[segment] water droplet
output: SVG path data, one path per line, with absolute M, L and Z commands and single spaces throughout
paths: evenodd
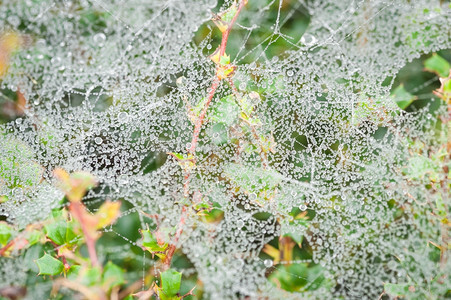
M 122 123 L 124 123 L 128 121 L 128 113 L 126 112 L 120 112 L 118 115 L 118 121 Z
M 17 187 L 13 189 L 13 196 L 17 199 L 22 199 L 23 195 L 23 189 L 19 187 Z
M 104 33 L 98 33 L 94 35 L 93 38 L 94 43 L 96 43 L 99 47 L 103 46 L 106 39 L 106 37 Z
M 97 136 L 94 140 L 95 143 L 99 145 L 102 144 L 102 138 L 98 137 Z
M 249 196 L 249 200 L 253 201 L 257 199 L 257 197 L 256 193 L 251 193 Z
M 290 77 L 294 75 L 294 74 L 293 70 L 288 70 L 287 72 L 287 76 L 289 76 Z
M 299 206 L 299 208 L 301 211 L 305 211 L 307 208 L 307 206 L 303 204 Z
M 269 268 L 273 266 L 273 261 L 269 259 L 265 259 L 267 260 L 264 260 L 264 263 L 265 267 Z
M 238 228 L 242 228 L 244 225 L 244 224 L 243 220 L 238 220 L 237 222 L 237 226 Z
M 317 40 L 316 39 L 314 36 L 308 33 L 305 33 L 301 38 L 301 43 L 307 46 L 311 46 L 315 44 Z

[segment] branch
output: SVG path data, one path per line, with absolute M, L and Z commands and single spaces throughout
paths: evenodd
M 190 147 L 187 149 L 189 154 L 195 155 L 201 129 L 207 112 L 221 80 L 218 76 L 218 72 L 221 66 L 218 66 L 211 86 L 208 91 L 207 101 L 204 106 L 199 116 L 196 121 L 192 136 Z M 187 210 L 185 206 L 182 209 L 182 213 L 173 242 L 170 245 L 164 263 L 165 268 L 169 268 L 176 248 L 176 245 L 183 231 L 183 227 L 187 216 Z M 222 37 L 219 52 L 220 57 L 224 55 L 225 53 L 229 35 L 234 23 L 237 19 L 240 12 L 248 0 L 242 0 L 239 5 L 235 14 L 228 25 L 226 30 L 222 33 Z M 184 177 L 184 197 L 189 198 L 189 185 L 191 174 L 191 170 L 186 170 Z
M 88 250 L 89 255 L 92 265 L 96 267 L 100 267 L 100 266 L 96 252 L 95 245 L 95 240 L 91 235 L 87 227 L 87 223 L 83 216 L 84 216 L 85 210 L 84 205 L 80 202 L 72 202 L 69 206 L 69 210 L 78 221 L 80 223 L 85 239 L 85 240 Z

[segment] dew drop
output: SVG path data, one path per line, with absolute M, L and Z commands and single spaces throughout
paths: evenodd
M 269 268 L 273 266 L 273 261 L 269 259 L 265 259 L 267 260 L 264 260 L 264 263 L 265 267 Z
M 317 40 L 316 39 L 314 36 L 308 33 L 305 33 L 301 38 L 301 43 L 307 46 L 311 46 L 315 44 Z

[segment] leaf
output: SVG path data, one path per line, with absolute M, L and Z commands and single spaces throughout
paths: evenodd
M 40 184 L 44 170 L 42 166 L 34 161 L 35 154 L 29 146 L 23 142 L 15 139 L 5 139 L 3 143 L 0 146 L 0 151 L 1 155 L 0 160 L 0 180 L 2 183 L 10 188 L 18 187 L 22 188 L 27 187 L 34 187 Z
M 194 159 L 194 156 L 191 154 L 187 154 L 171 152 L 169 153 L 168 154 L 174 157 L 178 160 L 181 161 L 186 160 L 190 160 Z
M 163 300 L 172 298 L 177 295 L 180 289 L 181 281 L 182 274 L 172 269 L 168 269 L 160 274 L 161 282 L 161 291 L 163 295 L 160 294 L 160 296 Z
M 3 246 L 5 246 L 8 242 L 12 234 L 12 231 L 8 224 L 5 222 L 1 221 L 0 224 L 0 244 Z
M 189 154 L 191 153 L 185 154 L 170 152 L 168 154 L 176 158 L 177 161 L 181 168 L 182 167 L 184 170 L 188 171 L 194 168 L 195 166 L 194 156 L 191 154 Z
M 78 278 L 80 279 L 82 284 L 86 286 L 92 286 L 96 285 L 101 282 L 102 277 L 101 270 L 99 267 L 86 268 L 87 267 L 80 269 L 79 272 Z
M 228 9 L 217 15 L 213 16 L 212 20 L 215 24 L 220 30 L 221 32 L 225 32 L 228 28 L 230 23 L 235 15 L 236 15 L 238 7 L 237 7 L 235 3 L 233 5 L 228 8 Z
M 96 226 L 97 229 L 101 229 L 105 227 L 114 223 L 119 216 L 120 214 L 120 210 L 121 202 L 119 201 L 114 202 L 110 201 L 106 201 L 106 202 L 102 204 L 98 211 L 94 214 L 98 222 Z
M 295 220 L 292 222 L 296 224 L 297 225 L 286 226 L 284 229 L 284 236 L 287 236 L 291 238 L 296 244 L 301 245 L 305 231 L 296 230 L 301 226 L 308 228 L 308 221 L 304 220 Z M 287 230 L 291 230 L 289 231 L 287 233 Z M 296 221 L 300 221 L 301 222 L 296 222 Z
M 433 55 L 424 62 L 425 69 L 430 72 L 435 73 L 439 76 L 442 77 L 448 77 L 450 68 L 451 68 L 450 65 L 447 60 L 446 60 L 440 56 L 435 53 Z
M 220 60 L 221 56 L 220 58 L 220 47 L 218 47 L 209 57 L 215 64 L 219 64 Z
M 68 199 L 72 202 L 79 202 L 82 198 L 88 189 L 94 188 L 97 184 L 97 181 L 93 175 L 87 172 L 79 171 L 80 172 L 75 172 L 69 175 L 65 170 L 58 168 L 54 170 L 54 175 L 60 182 L 60 187 L 65 193 Z
M 300 291 L 304 290 L 309 291 L 315 290 L 321 287 L 325 287 L 328 283 L 325 278 L 323 274 L 323 268 L 319 265 L 297 264 L 293 264 L 289 265 L 282 265 L 275 270 L 268 278 L 272 282 L 279 286 L 283 289 L 291 292 Z
M 211 137 L 213 142 L 217 145 L 221 145 L 228 142 L 229 140 L 228 135 L 228 131 L 226 125 L 223 123 L 217 123 L 207 128 L 208 136 L 210 136 Z
M 165 258 L 163 253 L 167 248 L 168 244 L 166 243 L 162 244 L 157 242 L 159 241 L 156 238 L 149 229 L 147 230 L 141 230 L 142 240 L 142 247 L 146 250 L 153 254 L 157 254 L 156 255 L 161 258 Z
M 437 169 L 435 165 L 431 159 L 422 155 L 417 154 L 409 159 L 407 166 L 403 168 L 403 173 L 410 179 L 422 179 L 427 173 L 431 179 L 438 177 L 437 173 Z
M 17 33 L 13 32 L 7 32 L 1 34 L 0 39 L 0 53 L 3 53 L 0 56 L 0 78 L 4 76 L 8 69 L 10 61 L 11 55 L 14 52 L 19 49 L 21 45 L 22 39 Z
M 447 216 L 446 209 L 443 199 L 440 193 L 436 193 L 435 196 L 436 207 L 438 211 L 438 215 L 442 217 L 446 217 Z
M 29 244 L 29 246 L 31 246 L 39 242 L 39 241 L 41 237 L 41 232 L 40 232 L 36 230 L 34 230 L 27 232 L 26 237 L 26 238 Z
M 70 280 L 76 280 L 78 277 L 82 268 L 80 265 L 72 265 L 69 269 L 67 273 L 67 278 Z
M 407 283 L 394 284 L 390 283 L 385 283 L 384 286 L 384 291 L 391 296 L 397 297 L 404 296 L 410 293 L 409 288 L 411 285 Z
M 39 270 L 39 275 L 57 275 L 61 273 L 63 271 L 64 267 L 63 263 L 59 260 L 53 257 L 48 254 L 43 254 L 45 255 L 35 261 L 38 266 Z
M 114 264 L 110 261 L 106 265 L 104 269 L 103 278 L 103 282 L 108 286 L 111 288 L 117 286 L 119 286 L 125 283 L 124 275 L 124 271 L 118 266 Z
M 67 226 L 65 221 L 61 220 L 56 222 L 55 222 L 45 225 L 44 228 L 46 232 L 47 237 L 51 240 L 58 245 L 62 245 L 66 242 L 66 238 Z
M 407 108 L 413 101 L 417 99 L 417 97 L 411 94 L 407 91 L 405 89 L 403 84 L 400 84 L 391 94 L 391 96 L 395 101 L 400 108 L 403 109 Z
M 256 193 L 262 191 L 269 190 L 273 190 L 281 181 L 283 177 L 280 173 L 275 170 L 269 169 L 257 168 L 254 166 L 250 166 L 242 165 L 234 163 L 231 163 L 224 167 L 224 174 L 229 178 L 239 187 L 244 190 L 250 193 L 254 192 Z
M 235 101 L 233 95 L 229 95 L 222 98 L 215 104 L 209 117 L 210 120 L 217 123 L 222 123 L 228 126 L 230 126 L 238 120 L 238 116 L 240 109 L 238 105 Z
M 74 231 L 74 227 L 76 223 L 73 221 L 68 221 L 64 219 L 59 219 L 52 223 L 48 224 L 44 226 L 45 231 L 48 238 L 58 245 L 68 244 L 70 245 L 75 243 L 78 235 Z M 54 214 L 54 217 L 60 218 L 63 216 Z
M 253 112 L 255 108 L 261 101 L 260 95 L 256 92 L 253 91 L 248 94 L 250 95 L 246 95 L 238 100 L 239 103 L 243 112 L 249 117 Z
M 219 14 L 219 15 L 224 22 L 229 23 L 230 23 L 235 15 L 236 15 L 238 7 L 237 7 L 236 3 L 233 3 L 227 10 Z
M 270 281 L 280 285 L 281 288 L 287 291 L 293 292 L 298 291 L 304 286 L 308 283 L 306 274 L 307 274 L 308 269 L 306 264 L 293 264 L 289 265 L 279 265 L 276 269 L 268 278 Z
M 219 64 L 225 66 L 229 64 L 230 64 L 230 56 L 228 55 L 224 55 L 222 56 L 221 56 L 219 60 Z
M 234 73 L 237 67 L 229 64 L 226 65 L 220 64 L 217 70 L 217 71 L 216 75 L 219 80 L 225 79 L 231 77 Z

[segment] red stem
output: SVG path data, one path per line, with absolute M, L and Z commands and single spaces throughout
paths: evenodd
M 84 209 L 84 205 L 80 202 L 72 202 L 69 206 L 70 211 L 79 222 L 81 226 L 85 239 L 85 240 L 88 250 L 89 255 L 92 265 L 96 267 L 100 267 L 100 265 L 97 256 L 95 246 L 95 239 L 92 238 L 87 228 L 86 227 L 86 223 L 83 217 Z
M 187 150 L 189 154 L 195 155 L 196 150 L 200 133 L 206 114 L 221 80 L 217 76 L 219 69 L 218 65 L 216 74 L 208 93 L 208 97 L 203 109 L 196 121 L 190 146 Z M 169 268 L 176 248 L 176 245 L 183 231 L 183 227 L 187 214 L 187 210 L 185 206 L 182 209 L 182 213 L 177 229 L 174 240 L 169 247 L 164 264 L 165 268 Z M 227 29 L 222 34 L 222 38 L 220 48 L 220 57 L 225 54 L 228 38 L 233 25 L 238 17 L 247 0 L 242 0 L 234 16 L 228 25 Z M 188 169 L 184 177 L 184 197 L 189 198 L 189 184 L 191 173 Z
M 195 154 L 195 152 L 200 132 L 206 113 L 213 98 L 220 81 L 217 76 L 216 76 L 210 88 L 207 101 L 203 109 L 196 122 L 193 134 L 191 145 L 187 151 L 191 154 Z M 240 12 L 244 6 L 246 2 L 246 0 L 241 1 L 237 10 L 234 16 L 230 22 L 226 30 L 222 34 L 222 38 L 220 48 L 220 57 L 224 55 L 226 48 L 230 32 Z M 217 69 L 219 71 L 219 65 Z
M 169 246 L 168 251 L 166 257 L 164 261 L 164 265 L 166 269 L 170 267 L 173 256 L 176 249 L 176 246 L 181 235 L 183 231 L 183 226 L 185 222 L 187 211 L 185 206 L 183 206 L 182 211 L 182 212 L 175 236 L 174 237 L 174 241 Z
M 6 244 L 3 248 L 0 249 L 0 257 L 4 255 L 8 249 L 12 247 L 14 244 L 15 240 L 14 239 L 12 240 Z
M 233 25 L 237 19 L 240 12 L 244 6 L 247 1 L 246 0 L 242 0 L 240 3 L 238 8 L 234 16 L 230 22 L 226 30 L 223 32 L 222 37 L 220 49 L 220 57 L 224 55 L 227 44 L 228 38 Z

